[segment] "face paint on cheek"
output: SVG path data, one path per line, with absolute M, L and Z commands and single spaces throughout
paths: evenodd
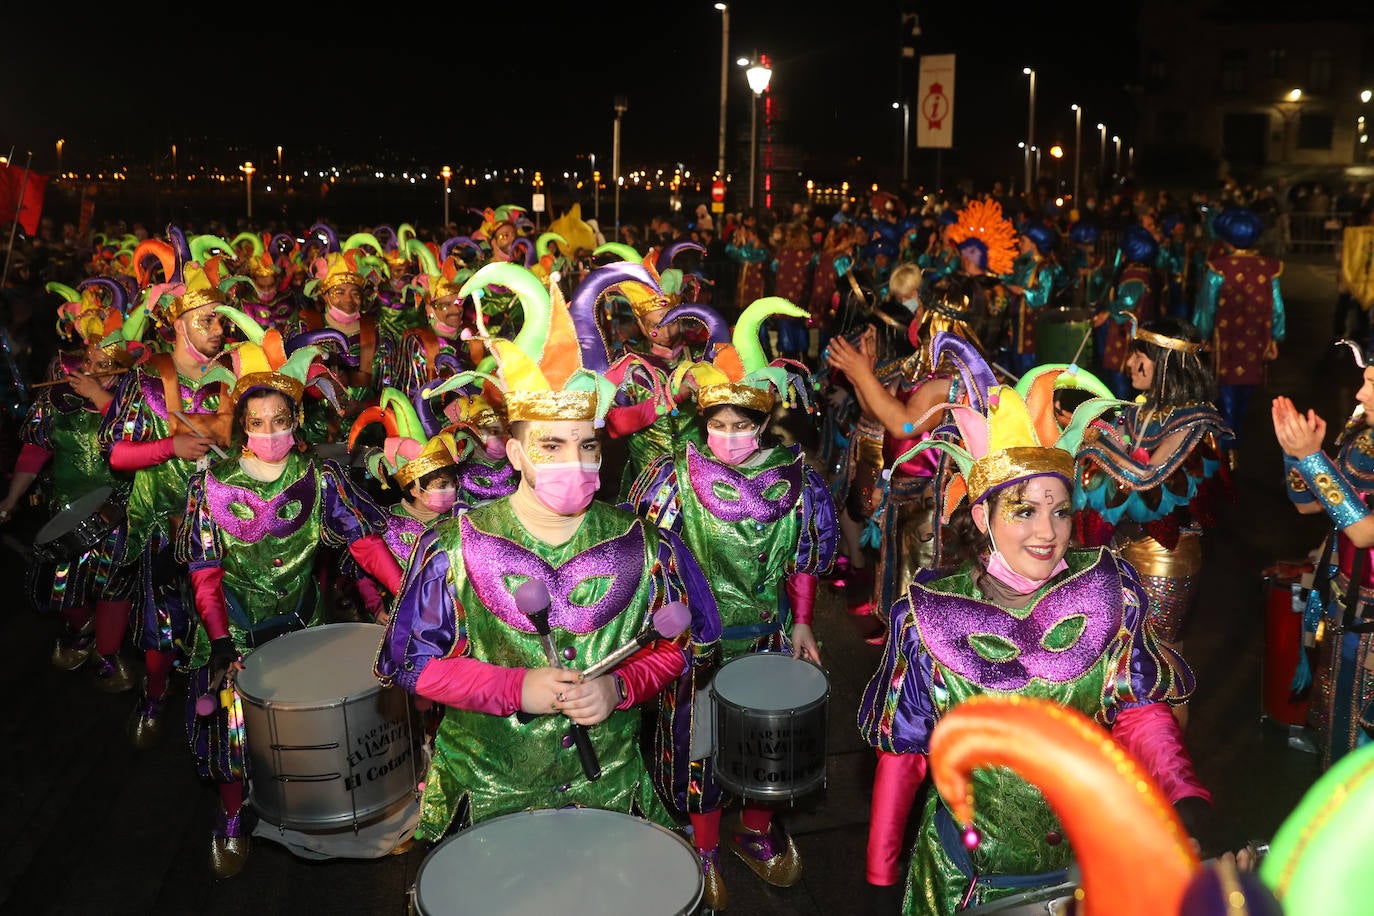
M 1000 517 L 1003 523 L 1009 525 L 1015 524 L 1020 521 L 1018 515 L 1030 505 L 1022 500 L 1007 500 L 1000 503 L 998 508 Z
M 544 453 L 539 446 L 540 441 L 551 433 L 548 428 L 536 425 L 530 427 L 528 435 L 525 440 L 529 447 L 522 447 L 526 458 L 533 464 L 548 463 L 554 461 L 554 456 Z

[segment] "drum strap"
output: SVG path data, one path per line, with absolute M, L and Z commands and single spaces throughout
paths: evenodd
M 237 597 L 229 590 L 225 589 L 228 617 L 246 633 L 249 648 L 255 648 L 279 636 L 307 628 L 310 619 L 301 617 L 301 608 L 313 604 L 315 596 L 315 581 L 312 577 L 295 610 L 253 624 Z
M 935 817 L 935 823 L 941 847 L 952 862 L 969 881 L 988 888 L 1002 890 L 1022 890 L 1043 887 L 1049 887 L 1067 882 L 1069 870 L 1065 869 L 1044 873 L 1019 875 L 1011 874 L 979 874 L 975 871 L 968 850 L 964 845 L 960 831 L 943 800 L 937 799 Z
M 723 640 L 755 639 L 781 632 L 782 628 L 781 619 L 767 622 L 723 628 L 719 637 Z

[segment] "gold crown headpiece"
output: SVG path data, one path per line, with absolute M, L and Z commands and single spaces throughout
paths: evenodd
M 383 448 L 368 457 L 366 466 L 385 488 L 387 475 L 391 476 L 402 490 L 431 472 L 456 465 L 464 454 L 452 433 L 443 430 L 431 437 L 426 435 L 422 423 L 414 406 L 400 390 L 387 386 L 382 389 L 378 405 L 366 407 L 352 424 L 347 445 L 352 451 L 362 430 L 373 423 L 382 422 L 386 432 Z

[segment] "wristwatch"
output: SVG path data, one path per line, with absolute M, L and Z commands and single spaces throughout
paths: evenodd
M 624 705 L 629 699 L 627 687 L 623 678 L 619 672 L 614 672 L 613 677 L 618 696 L 618 701 L 617 706 Z

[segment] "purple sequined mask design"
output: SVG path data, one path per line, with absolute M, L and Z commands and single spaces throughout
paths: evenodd
M 1033 678 L 1062 684 L 1082 675 L 1098 660 L 1123 625 L 1122 582 L 1105 551 L 1100 561 L 1044 593 L 1025 619 L 1018 619 L 986 602 L 944 593 L 934 593 L 916 584 L 910 590 L 912 610 L 921 638 L 936 661 L 958 675 L 986 689 L 1011 690 L 1022 688 Z M 1072 632 L 1081 618 L 1081 629 L 1068 645 L 1055 649 L 1045 644 L 1057 633 Z M 994 647 L 1006 647 L 1005 657 L 998 659 L 987 657 Z
M 474 461 L 465 463 L 459 467 L 457 478 L 457 487 L 460 493 L 469 494 L 481 500 L 492 500 L 508 495 L 514 491 L 517 485 L 516 472 L 513 466 L 508 462 L 503 462 L 495 467 Z
M 318 492 L 315 474 L 312 470 L 272 499 L 264 499 L 249 490 L 220 483 L 211 473 L 206 473 L 206 499 L 209 503 L 213 522 L 227 534 L 244 543 L 256 543 L 266 536 L 285 538 L 296 532 L 312 514 Z M 290 519 L 281 517 L 280 512 L 293 501 L 300 503 L 299 511 Z M 232 511 L 231 504 L 238 504 L 252 513 L 250 518 L 241 518 Z
M 190 415 L 199 414 L 213 414 L 215 410 L 206 406 L 206 401 L 210 396 L 219 394 L 221 386 L 217 384 L 207 385 L 193 391 L 190 387 L 179 381 L 179 391 L 184 403 L 189 398 L 192 406 L 185 412 Z M 157 416 L 169 418 L 164 389 L 160 375 L 146 375 L 141 379 L 145 401 Z M 181 405 L 177 405 L 177 409 L 181 409 Z
M 464 516 L 460 522 L 465 566 L 469 580 L 484 606 L 506 624 L 522 632 L 535 633 L 535 628 L 515 604 L 513 590 L 505 585 L 506 577 L 537 578 L 546 583 L 551 599 L 549 626 L 580 634 L 589 633 L 603 626 L 623 611 L 639 586 L 644 562 L 644 534 L 639 523 L 634 524 L 624 534 L 606 541 L 582 553 L 555 569 L 531 551 L 503 537 L 482 532 Z M 574 603 L 569 596 L 586 580 L 598 576 L 611 577 L 612 584 L 595 604 L 587 606 Z
M 802 462 L 799 456 L 788 464 L 767 470 L 751 478 L 730 467 L 703 457 L 692 443 L 687 445 L 687 464 L 690 483 L 697 498 L 712 515 L 725 522 L 753 521 L 766 524 L 776 521 L 791 512 L 801 493 L 803 478 Z M 787 490 L 777 498 L 765 498 L 764 493 L 779 482 L 787 483 Z M 739 495 L 734 500 L 722 498 L 714 487 L 719 482 L 726 489 L 732 489 Z

